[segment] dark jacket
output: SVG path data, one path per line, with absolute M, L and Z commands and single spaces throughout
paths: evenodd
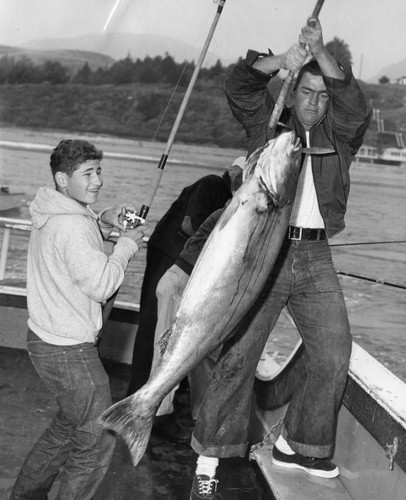
M 197 260 L 207 240 L 223 212 L 224 212 L 225 208 L 220 208 L 211 214 L 201 225 L 192 237 L 188 239 L 183 249 L 175 263 L 179 267 L 188 274 L 190 275 Z
M 329 97 L 329 108 L 326 116 L 310 129 L 310 145 L 333 149 L 332 154 L 312 155 L 312 167 L 315 186 L 320 210 L 328 236 L 332 237 L 345 228 L 344 218 L 350 186 L 349 169 L 354 156 L 361 145 L 371 117 L 372 111 L 357 83 L 349 66 L 344 66 L 345 79 L 341 80 L 323 77 Z M 248 154 L 265 145 L 271 137 L 268 125 L 275 102 L 267 88 L 271 76 L 253 68 L 252 65 L 261 53 L 254 51 L 248 51 L 246 59 L 237 64 L 226 81 L 225 90 L 228 101 L 234 116 L 244 127 L 248 140 Z M 293 108 L 285 108 L 281 120 L 301 138 L 302 144 L 306 145 L 305 130 L 296 116 Z
M 208 175 L 201 178 L 191 185 L 184 188 L 179 196 L 164 215 L 159 221 L 149 239 L 148 247 L 153 247 L 161 251 L 174 260 L 178 257 L 190 235 L 186 234 L 182 229 L 182 223 L 185 216 L 189 216 L 193 231 L 196 231 L 199 227 L 211 213 L 225 205 L 232 195 L 231 191 L 229 174 L 226 171 L 221 177 L 217 175 Z

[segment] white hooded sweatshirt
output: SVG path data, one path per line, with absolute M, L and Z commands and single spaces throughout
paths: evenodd
M 29 317 L 28 327 L 45 342 L 56 345 L 73 345 L 88 342 L 94 343 L 102 325 L 102 317 L 101 304 L 115 292 L 123 281 L 124 273 L 131 258 L 138 250 L 137 244 L 128 237 L 119 237 L 112 254 L 108 257 L 104 252 L 103 240 L 96 214 L 76 201 L 61 194 L 52 186 L 40 188 L 30 207 L 33 226 L 29 245 L 27 261 L 27 297 Z

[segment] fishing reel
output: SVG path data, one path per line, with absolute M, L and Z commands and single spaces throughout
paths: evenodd
M 121 222 L 125 229 L 132 229 L 136 227 L 145 223 L 145 219 L 139 216 L 139 212 L 135 211 L 136 210 L 126 209 L 128 210 L 124 210 L 121 216 Z

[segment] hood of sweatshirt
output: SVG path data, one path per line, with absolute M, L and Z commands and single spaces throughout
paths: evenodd
M 32 219 L 32 223 L 35 228 L 39 229 L 44 226 L 51 217 L 62 215 L 82 215 L 97 219 L 97 215 L 88 207 L 85 207 L 73 199 L 65 196 L 50 185 L 50 186 L 41 187 L 38 191 L 36 196 L 30 205 L 29 209 Z

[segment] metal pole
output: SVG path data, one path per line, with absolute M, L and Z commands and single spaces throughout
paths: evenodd
M 279 120 L 285 104 L 287 96 L 289 92 L 295 76 L 294 72 L 289 71 L 287 76 L 280 91 L 277 101 L 272 112 L 269 124 L 269 128 L 273 129 L 275 127 Z M 324 0 L 318 0 L 311 17 L 317 18 L 323 5 Z
M 187 105 L 195 83 L 202 65 L 212 38 L 221 14 L 226 0 L 220 0 L 215 17 L 210 28 L 209 32 L 201 52 L 194 71 L 186 91 L 182 102 L 175 121 L 169 136 L 164 153 L 162 155 L 158 165 L 158 172 L 157 179 L 147 204 L 142 206 L 139 215 L 141 218 L 145 219 L 148 213 L 157 192 L 166 162 L 170 152 Z
M 10 228 L 5 228 L 4 230 L 2 248 L 0 258 L 0 281 L 3 281 L 5 278 L 5 273 L 7 261 L 9 243 L 11 230 Z

